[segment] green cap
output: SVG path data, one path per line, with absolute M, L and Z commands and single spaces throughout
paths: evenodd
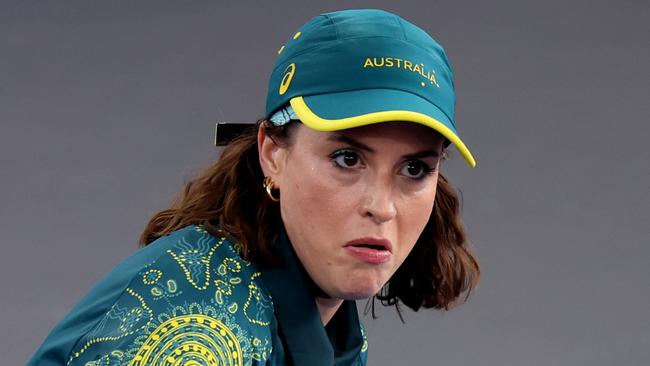
M 305 24 L 278 50 L 279 54 L 270 77 L 266 108 L 267 118 L 289 104 L 301 122 L 311 128 L 321 131 L 333 131 L 389 121 L 408 121 L 422 124 L 434 129 L 455 146 L 471 167 L 476 165 L 475 159 L 459 136 L 454 123 L 455 96 L 452 71 L 443 48 L 422 29 L 394 14 L 382 10 L 362 9 L 325 13 L 315 17 Z

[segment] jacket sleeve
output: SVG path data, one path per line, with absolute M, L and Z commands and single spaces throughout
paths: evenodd
M 255 355 L 261 362 L 271 350 L 263 328 L 247 321 L 242 309 L 250 307 L 249 290 L 250 279 L 255 274 L 247 268 L 247 264 L 238 257 L 224 238 L 215 238 L 196 227 L 162 248 L 159 257 L 154 261 L 140 267 L 119 296 L 101 315 L 86 311 L 95 317 L 92 326 L 70 346 L 68 354 L 62 357 L 65 347 L 59 348 L 60 352 L 45 353 L 42 357 L 33 359 L 31 365 L 80 365 L 91 366 L 171 364 L 183 364 L 188 363 L 230 365 L 250 364 Z M 64 331 L 56 337 L 62 342 L 70 342 Z

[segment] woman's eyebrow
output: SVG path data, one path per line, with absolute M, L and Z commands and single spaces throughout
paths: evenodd
M 327 140 L 337 142 L 345 143 L 353 146 L 362 150 L 364 150 L 373 153 L 376 151 L 370 147 L 369 146 L 358 141 L 348 136 L 343 135 L 338 133 L 336 134 L 330 135 L 327 139 Z
M 405 159 L 417 159 L 431 157 L 436 158 L 440 155 L 437 151 L 433 150 L 426 150 L 422 151 L 410 154 L 407 154 L 402 157 Z
M 375 150 L 367 145 L 355 139 L 345 135 L 339 134 L 332 134 L 327 139 L 331 141 L 345 143 L 360 149 L 374 154 Z M 409 154 L 403 155 L 402 158 L 405 159 L 415 159 L 431 157 L 436 158 L 440 155 L 437 151 L 429 149 Z

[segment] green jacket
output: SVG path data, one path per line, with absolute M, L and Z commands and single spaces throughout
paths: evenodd
M 199 226 L 188 226 L 159 239 L 137 252 L 117 266 L 88 293 L 53 330 L 29 362 L 28 366 L 73 365 L 95 366 L 130 365 L 233 365 L 360 366 L 366 363 L 367 343 L 354 301 L 345 301 L 327 326 L 323 327 L 310 290 L 312 283 L 297 259 L 285 233 L 272 246 L 287 265 L 266 269 L 259 269 L 239 256 L 236 245 L 225 238 L 215 237 Z

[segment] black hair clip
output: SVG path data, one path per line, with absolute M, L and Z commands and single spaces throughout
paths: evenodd
M 237 123 L 221 122 L 217 122 L 215 126 L 214 142 L 215 146 L 225 146 L 235 139 L 240 136 L 250 128 L 254 128 L 255 124 L 249 123 Z

